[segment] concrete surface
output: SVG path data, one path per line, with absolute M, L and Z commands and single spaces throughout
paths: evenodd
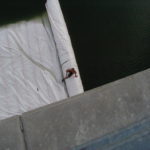
M 145 118 L 139 122 L 127 128 L 120 130 L 117 131 L 112 134 L 107 135 L 99 139 L 92 141 L 80 146 L 78 146 L 70 150 L 150 150 L 150 118 Z
M 8 119 L 2 120 L 0 122 L 0 150 L 25 150 L 25 147 L 23 135 L 21 131 L 21 130 L 20 126 L 21 128 L 20 120 L 18 116 L 13 117 Z
M 72 99 L 62 101 L 53 105 L 51 105 L 23 114 L 22 119 L 23 121 L 28 150 L 66 150 L 74 148 L 75 146 L 83 144 L 95 139 L 101 138 L 105 135 L 126 127 L 134 123 L 139 121 L 144 118 L 150 116 L 150 70 L 146 70 L 146 71 L 139 73 L 106 85 L 102 87 L 95 89 L 78 96 L 71 98 Z

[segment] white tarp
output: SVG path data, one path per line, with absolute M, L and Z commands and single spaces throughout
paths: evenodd
M 52 30 L 56 44 L 56 49 L 57 47 L 59 57 L 63 72 L 64 77 L 66 73 L 66 69 L 74 67 L 78 73 L 78 78 L 71 78 L 67 80 L 66 81 L 67 89 L 70 97 L 83 92 L 83 89 L 80 77 L 79 72 L 74 54 L 71 43 L 70 38 L 68 34 L 67 28 L 61 10 L 58 0 L 47 0 L 46 6 L 48 15 L 50 22 Z
M 70 40 L 64 20 L 61 11 L 59 4 L 57 0 L 48 0 L 46 6 L 48 12 L 31 20 L 27 20 L 1 27 L 0 30 L 0 119 L 2 119 L 23 113 L 24 112 L 37 108 L 41 106 L 49 104 L 83 92 L 83 88 L 81 82 L 77 66 L 71 44 Z M 71 77 L 71 78 L 66 80 L 66 84 L 61 81 L 65 75 L 66 69 L 75 68 L 78 73 L 78 78 Z

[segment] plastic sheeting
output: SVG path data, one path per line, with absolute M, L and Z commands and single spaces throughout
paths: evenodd
M 56 46 L 60 60 L 61 65 L 63 72 L 64 77 L 66 73 L 66 69 L 71 68 L 73 68 L 72 67 L 76 69 L 78 76 L 78 78 L 71 78 L 67 80 L 66 81 L 67 88 L 69 95 L 69 96 L 73 96 L 83 92 L 83 88 L 82 85 L 78 68 L 75 57 L 73 49 L 71 43 L 69 35 L 67 29 L 64 19 L 58 0 L 47 0 L 46 6 L 48 15 L 51 25 L 52 30 L 56 44 Z
M 52 103 L 83 92 L 83 89 L 79 74 L 78 72 L 78 78 L 71 77 L 71 78 L 66 80 L 66 83 L 62 82 L 62 79 L 66 73 L 66 69 L 71 68 L 76 68 L 77 72 L 78 70 L 67 29 L 63 18 L 59 4 L 57 0 L 48 0 L 47 5 L 47 13 L 44 14 L 34 19 L 4 26 L 0 28 L 0 119 L 2 119 L 23 113 L 24 112 Z

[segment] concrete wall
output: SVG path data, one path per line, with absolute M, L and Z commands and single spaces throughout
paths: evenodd
M 129 128 L 122 129 L 111 134 L 109 134 L 103 137 L 89 142 L 73 148 L 72 150 L 150 150 L 150 118 L 146 118 L 135 124 L 128 127 Z
M 25 145 L 23 135 L 21 129 L 21 124 L 19 116 L 16 116 L 9 119 L 3 120 L 0 121 L 0 150 L 25 150 Z
M 118 130 L 128 127 L 139 122 L 145 118 L 150 118 L 150 70 L 146 70 L 146 71 L 136 74 L 115 82 L 111 83 L 99 88 L 86 92 L 85 93 L 57 103 L 40 108 L 30 112 L 25 113 L 20 117 L 23 123 L 24 135 L 27 150 L 65 150 L 72 149 L 78 146 L 103 137 Z M 147 127 L 150 128 L 150 126 Z

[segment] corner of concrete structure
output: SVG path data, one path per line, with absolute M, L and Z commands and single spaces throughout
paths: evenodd
M 25 146 L 23 134 L 21 130 L 20 116 L 13 116 L 15 117 L 8 118 L 0 121 L 0 149 L 3 150 L 25 150 Z

